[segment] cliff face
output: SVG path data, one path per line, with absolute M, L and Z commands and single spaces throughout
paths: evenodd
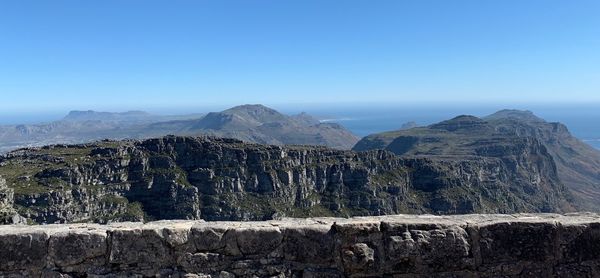
M 593 214 L 573 214 L 566 216 L 550 214 L 514 215 L 410 216 L 404 215 L 342 219 L 337 218 L 287 219 L 264 222 L 229 222 L 165 221 L 146 223 L 122 223 L 109 225 L 83 224 L 32 226 L 0 226 L 0 276 L 7 277 L 249 277 L 548 277 L 597 277 L 600 273 L 600 216 Z
M 600 197 L 600 151 L 573 136 L 565 125 L 559 123 L 547 122 L 526 111 L 507 110 L 503 110 L 484 118 L 486 120 L 496 125 L 498 130 L 505 132 L 514 134 L 520 137 L 531 137 L 538 138 L 546 147 L 548 151 L 553 157 L 556 163 L 559 177 L 573 194 L 575 202 L 580 210 L 587 210 L 600 211 L 600 203 L 597 201 Z
M 285 147 L 244 143 L 238 140 L 201 137 L 170 137 L 140 141 L 105 141 L 87 145 L 55 146 L 17 151 L 0 158 L 0 174 L 7 179 L 7 184 L 14 192 L 14 209 L 35 223 L 59 223 L 81 221 L 105 222 L 110 221 L 166 219 L 261 220 L 283 217 L 379 215 L 402 213 L 434 213 L 445 214 L 468 213 L 556 212 L 569 211 L 568 195 L 558 180 L 552 159 L 544 152 L 544 147 L 532 143 L 521 146 L 525 155 L 508 158 L 480 157 L 466 157 L 460 160 L 447 160 L 430 158 L 402 158 L 386 151 L 357 152 L 336 150 L 320 147 Z M 481 151 L 497 152 L 506 150 L 489 148 Z
M 24 223 L 25 219 L 19 215 L 14 208 L 14 189 L 7 187 L 5 179 L 0 175 L 0 224 L 19 224 Z
M 535 161 L 539 169 L 543 169 L 544 175 L 552 175 L 566 185 L 573 198 L 573 202 L 578 210 L 600 210 L 600 205 L 597 201 L 600 196 L 600 152 L 571 135 L 566 126 L 559 123 L 549 123 L 527 111 L 503 110 L 481 119 L 471 116 L 460 116 L 453 119 L 429 126 L 370 135 L 362 139 L 353 149 L 358 151 L 384 149 L 406 157 L 433 157 L 443 159 L 461 159 L 465 156 L 475 156 L 499 158 L 516 170 L 522 167 L 524 160 Z M 550 157 L 552 164 L 543 157 Z

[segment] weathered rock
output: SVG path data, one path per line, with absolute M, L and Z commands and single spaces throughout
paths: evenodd
M 312 225 L 300 226 L 300 225 L 289 228 L 284 228 L 283 232 L 284 236 L 283 243 L 283 254 L 286 260 L 305 265 L 315 265 L 323 267 L 330 267 L 334 265 L 334 247 L 333 232 L 328 224 L 313 224 Z
M 557 178 L 552 159 L 530 142 L 509 153 L 510 160 L 487 157 L 468 158 L 457 160 L 401 157 L 386 151 L 352 152 L 318 147 L 294 146 L 286 147 L 245 143 L 239 140 L 204 137 L 168 137 L 138 141 L 105 141 L 86 145 L 54 146 L 16 151 L 1 157 L 0 173 L 9 180 L 9 190 L 14 190 L 14 205 L 9 206 L 34 223 L 107 222 L 173 219 L 238 220 L 252 221 L 294 217 L 334 216 L 340 217 L 414 213 L 455 214 L 468 213 L 565 212 L 569 209 L 568 195 Z M 523 156 L 517 156 L 521 149 L 525 151 Z
M 260 227 L 258 228 L 244 228 L 235 230 L 235 235 L 237 239 L 237 242 L 241 252 L 244 256 L 255 255 L 262 255 L 267 254 L 270 256 L 278 256 L 273 254 L 281 244 L 283 236 L 277 227 Z
M 86 261 L 95 260 L 96 265 L 103 265 L 105 260 L 104 256 L 107 252 L 107 235 L 105 231 L 101 230 L 75 230 L 73 231 L 66 231 L 52 235 L 49 240 L 49 259 L 57 266 L 66 268 L 82 264 L 94 264 Z
M 531 111 L 503 110 L 480 119 L 472 116 L 461 116 L 429 126 L 380 133 L 367 136 L 357 143 L 353 149 L 362 151 L 377 149 L 384 149 L 403 156 L 431 157 L 446 160 L 466 160 L 470 157 L 487 158 L 494 158 L 500 161 L 497 165 L 511 170 L 507 171 L 497 171 L 497 175 L 490 175 L 490 177 L 502 178 L 507 174 L 517 174 L 512 179 L 528 176 L 532 183 L 515 190 L 532 195 L 544 191 L 549 180 L 560 180 L 571 199 L 570 205 L 580 211 L 600 211 L 600 183 L 600 151 L 573 136 L 564 124 L 553 122 L 548 122 L 536 116 Z M 452 205 L 461 206 L 480 205 L 471 201 L 459 202 L 443 199 L 436 203 L 436 207 L 444 208 Z M 494 169 L 489 169 L 491 174 Z
M 107 225 L 85 224 L 34 226 L 5 225 L 0 227 L 0 277 L 264 277 L 596 277 L 600 275 L 600 214 L 520 214 L 516 215 L 459 215 L 455 216 L 401 215 L 345 219 L 337 218 L 289 219 L 260 222 L 226 222 L 164 221 L 145 223 L 123 223 Z
M 26 220 L 18 214 L 14 208 L 14 190 L 6 185 L 6 180 L 0 175 L 0 224 L 20 224 L 26 222 Z
M 386 269 L 401 272 L 406 272 L 425 271 L 422 269 L 418 270 L 417 267 L 428 269 L 458 270 L 473 267 L 474 263 L 472 256 L 472 247 L 470 241 L 470 237 L 464 227 L 453 225 L 447 225 L 435 223 L 427 224 L 415 224 L 391 223 L 383 222 L 384 235 L 385 253 L 394 263 L 386 264 Z M 454 254 L 450 257 L 446 254 Z
M 0 231 L 0 259 L 0 268 L 4 271 L 22 271 L 30 273 L 36 273 L 42 270 L 45 266 L 48 253 L 48 233 L 42 230 L 32 230 L 21 228 L 17 228 L 16 232 L 8 232 L 5 230 Z

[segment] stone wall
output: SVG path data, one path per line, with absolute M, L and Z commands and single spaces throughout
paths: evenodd
M 0 226 L 0 277 L 128 277 L 132 276 L 193 277 L 377 277 L 385 276 L 406 277 L 597 277 L 600 273 L 600 215 L 594 214 L 557 215 L 553 214 L 520 214 L 516 215 L 463 215 L 455 216 L 403 215 L 344 219 L 332 218 L 288 219 L 259 222 L 162 221 L 147 223 L 119 223 L 107 225 L 85 224 L 30 226 Z

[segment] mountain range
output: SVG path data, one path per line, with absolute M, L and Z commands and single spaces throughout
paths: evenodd
M 0 126 L 0 153 L 19 148 L 55 144 L 76 144 L 105 139 L 141 139 L 171 135 L 209 135 L 234 138 L 251 142 L 281 145 L 285 144 L 314 145 L 321 145 L 343 149 L 350 149 L 359 139 L 349 131 L 336 123 L 321 123 L 313 117 L 305 113 L 291 116 L 285 115 L 273 109 L 260 105 L 241 105 L 224 111 L 205 114 L 198 114 L 175 116 L 164 116 L 154 115 L 141 111 L 133 111 L 122 113 L 114 113 L 90 111 L 72 111 L 67 116 L 60 120 L 48 123 L 25 125 Z

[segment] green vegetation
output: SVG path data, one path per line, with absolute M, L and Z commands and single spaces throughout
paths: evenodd
M 111 194 L 106 194 L 108 195 L 104 195 L 100 200 L 101 203 L 111 204 L 120 205 L 126 204 L 129 202 L 127 198 L 124 197 Z
M 120 218 L 125 219 L 131 221 L 143 220 L 147 221 L 151 221 L 150 217 L 148 217 L 144 211 L 142 204 L 138 202 L 128 203 L 125 213 Z
M 0 167 L 0 175 L 6 180 L 7 186 L 13 188 L 16 194 L 30 194 L 47 192 L 48 188 L 39 183 L 35 175 L 43 170 L 48 165 L 45 163 L 38 163 L 35 161 L 27 160 L 23 161 L 15 160 L 5 161 L 3 166 Z
M 406 179 L 408 172 L 407 170 L 401 169 L 402 170 L 390 171 L 386 171 L 382 173 L 380 173 L 371 177 L 371 185 L 378 186 L 392 184 L 399 182 L 397 181 L 402 181 L 406 180 Z
M 144 212 L 142 205 L 138 202 L 128 203 L 127 199 L 123 198 L 124 200 L 117 196 L 114 196 L 118 198 L 114 198 L 110 197 L 107 199 L 102 198 L 104 202 L 115 202 L 120 205 L 125 206 L 124 210 L 122 212 L 111 214 L 102 215 L 98 215 L 86 220 L 78 221 L 84 223 L 88 222 L 101 223 L 115 222 L 130 221 L 134 222 L 141 221 L 147 221 L 147 217 Z

